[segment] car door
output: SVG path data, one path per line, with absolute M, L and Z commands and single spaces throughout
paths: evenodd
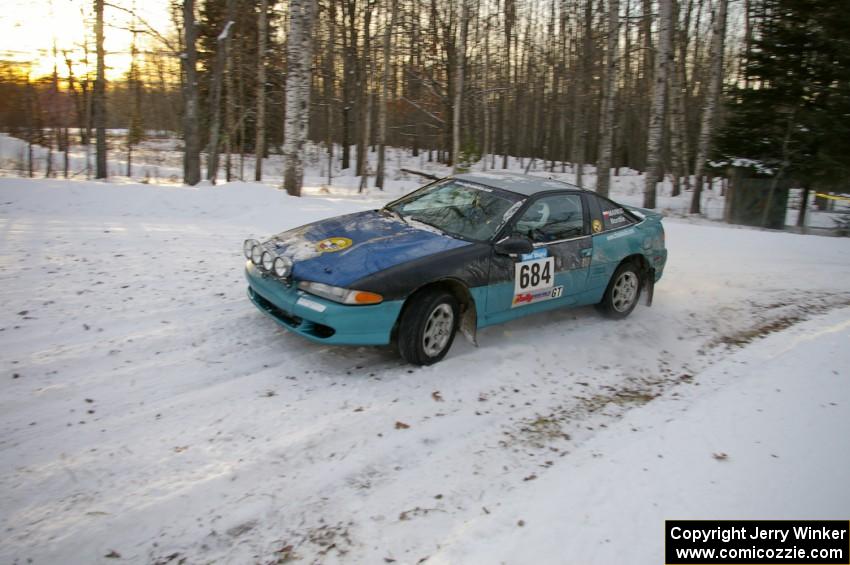
M 639 238 L 635 238 L 635 225 L 639 223 L 639 219 L 621 205 L 603 197 L 589 193 L 586 197 L 590 214 L 593 245 L 593 251 L 586 284 L 585 303 L 595 303 L 601 300 L 611 277 L 622 259 L 630 255 L 642 253 Z
M 530 238 L 535 249 L 529 254 L 514 256 L 502 255 L 494 252 L 492 256 L 486 308 L 486 323 L 496 323 L 531 313 L 576 303 L 585 287 L 592 249 L 592 242 L 589 231 L 589 217 L 584 199 L 580 192 L 558 192 L 539 195 L 526 205 L 504 235 L 520 235 Z

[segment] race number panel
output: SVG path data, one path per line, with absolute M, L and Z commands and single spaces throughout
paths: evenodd
M 549 289 L 554 286 L 555 274 L 555 265 L 554 257 L 546 257 L 525 261 L 517 262 L 515 266 L 515 295 L 545 289 Z

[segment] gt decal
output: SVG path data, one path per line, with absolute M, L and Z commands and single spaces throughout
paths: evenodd
M 602 223 L 599 219 L 594 219 L 592 222 L 592 229 L 593 233 L 598 233 L 602 231 Z
M 546 257 L 542 258 L 519 262 L 515 264 L 515 293 L 516 295 L 542 289 L 551 289 L 554 284 L 554 257 Z
M 544 301 L 552 299 L 559 298 L 563 295 L 563 286 L 559 286 L 549 289 L 544 289 L 515 295 L 512 302 L 512 308 Z
M 340 251 L 349 247 L 352 245 L 352 240 L 345 237 L 331 237 L 318 242 L 315 247 L 320 253 Z

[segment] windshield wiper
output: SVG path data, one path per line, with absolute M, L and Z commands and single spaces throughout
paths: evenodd
M 406 224 L 408 223 L 406 219 L 398 212 L 387 208 L 381 208 L 379 211 L 380 213 L 394 217 Z

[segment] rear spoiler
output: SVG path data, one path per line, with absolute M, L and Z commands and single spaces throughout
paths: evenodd
M 623 207 L 636 216 L 641 219 L 648 219 L 652 220 L 661 221 L 664 215 L 656 211 L 638 207 L 630 206 L 623 205 Z

